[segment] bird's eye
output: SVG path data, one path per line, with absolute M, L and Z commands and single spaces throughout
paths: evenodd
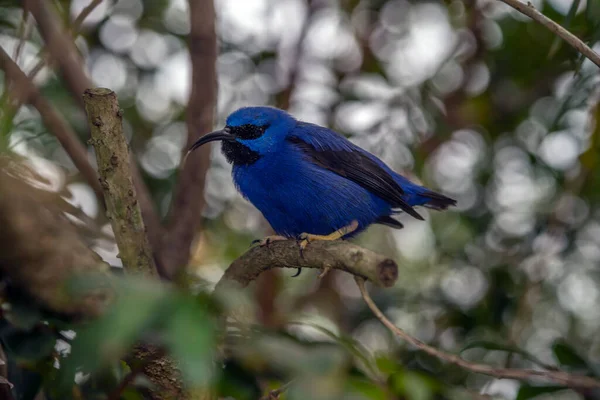
M 267 129 L 268 129 L 269 125 L 260 125 L 246 124 L 239 126 L 229 127 L 231 133 L 241 139 L 247 140 L 256 139 L 262 136 Z

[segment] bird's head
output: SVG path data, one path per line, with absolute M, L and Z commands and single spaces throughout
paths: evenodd
M 226 120 L 226 125 L 223 129 L 204 135 L 191 146 L 188 153 L 207 143 L 218 140 L 222 142 L 222 151 L 229 162 L 238 165 L 249 165 L 255 162 L 263 156 L 271 152 L 277 151 L 279 145 L 284 142 L 288 133 L 294 128 L 296 121 L 291 115 L 280 109 L 269 107 L 246 107 L 237 110 L 230 114 Z

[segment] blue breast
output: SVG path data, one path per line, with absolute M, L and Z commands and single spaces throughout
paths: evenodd
M 325 235 L 350 224 L 354 220 L 359 221 L 359 228 L 352 234 L 357 234 L 371 224 L 380 216 L 390 214 L 391 210 L 388 204 L 353 182 L 306 161 L 299 150 L 290 144 L 285 144 L 280 147 L 279 151 L 265 155 L 251 165 L 241 166 L 234 166 L 232 174 L 234 182 L 242 194 L 261 211 L 277 234 L 289 237 L 295 237 L 304 232 L 314 234 Z

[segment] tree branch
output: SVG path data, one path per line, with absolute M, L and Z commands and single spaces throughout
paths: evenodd
M 600 388 L 600 381 L 587 376 L 575 375 L 560 371 L 550 371 L 526 369 L 495 368 L 491 366 L 467 361 L 457 355 L 445 352 L 429 345 L 411 336 L 393 324 L 381 311 L 374 302 L 366 290 L 363 278 L 355 276 L 355 279 L 364 300 L 376 317 L 394 334 L 428 354 L 434 357 L 475 373 L 479 373 L 501 379 L 509 379 L 526 380 L 534 378 L 539 378 L 550 381 L 573 388 Z
M 29 10 L 36 20 L 41 34 L 55 63 L 60 66 L 61 74 L 74 98 L 79 104 L 83 106 L 83 104 L 81 96 L 86 89 L 92 86 L 88 77 L 81 66 L 82 62 L 78 50 L 68 34 L 61 25 L 60 20 L 50 2 L 35 0 L 24 0 L 25 7 Z
M 115 93 L 107 88 L 86 89 L 83 98 L 91 130 L 92 142 L 96 150 L 101 183 L 105 194 L 108 215 L 111 222 L 124 268 L 129 273 L 136 273 L 151 277 L 158 277 L 144 225 L 134 188 L 128 148 L 122 128 L 122 111 L 119 107 Z M 194 399 L 192 391 L 188 393 L 184 387 L 176 362 L 159 348 L 153 345 L 137 345 L 133 350 L 134 357 L 141 363 L 142 370 L 155 386 L 150 392 L 149 398 L 154 399 L 174 398 L 183 399 Z
M 318 241 L 312 242 L 306 247 L 301 256 L 299 247 L 295 240 L 274 242 L 264 247 L 256 246 L 234 261 L 227 269 L 215 288 L 215 294 L 226 288 L 243 288 L 258 277 L 262 272 L 274 268 L 295 268 L 338 269 L 369 280 L 379 287 L 392 287 L 398 278 L 398 268 L 396 263 L 390 259 L 346 241 Z
M 213 0 L 189 0 L 191 30 L 189 38 L 189 46 L 192 73 L 191 92 L 187 109 L 187 145 L 182 151 L 182 159 L 188 148 L 202 135 L 212 130 L 217 94 L 216 65 L 215 64 L 217 53 L 215 26 L 215 12 Z M 170 209 L 166 235 L 164 235 L 159 256 L 162 275 L 171 278 L 182 268 L 186 266 L 189 259 L 192 243 L 200 227 L 202 211 L 205 203 L 204 198 L 205 177 L 210 164 L 210 146 L 205 146 L 194 153 L 187 161 L 181 172 L 178 182 L 174 190 Z
M 538 11 L 531 2 L 524 3 L 519 0 L 499 0 L 541 24 L 565 41 L 580 53 L 586 57 L 599 67 L 600 67 L 600 55 L 594 51 L 577 37 L 561 26 Z
M 16 47 L 13 55 L 13 59 L 17 62 L 20 57 L 25 44 L 29 38 L 32 28 L 33 24 L 33 20 L 27 9 L 24 8 L 22 12 L 23 12 L 21 23 L 19 29 L 19 41 L 17 47 Z
M 321 269 L 332 268 L 346 271 L 354 276 L 363 299 L 374 314 L 390 331 L 414 346 L 432 356 L 472 372 L 486 375 L 501 379 L 510 379 L 525 380 L 537 378 L 575 388 L 600 388 L 600 381 L 590 377 L 571 374 L 564 371 L 499 368 L 467 361 L 457 355 L 445 352 L 416 339 L 394 325 L 375 304 L 365 288 L 365 278 L 382 287 L 391 287 L 398 277 L 398 267 L 394 261 L 371 251 L 344 241 L 318 241 L 310 243 L 301 256 L 296 242 L 292 240 L 274 242 L 268 246 L 252 248 L 231 264 L 215 287 L 214 293 L 218 296 L 224 294 L 226 290 L 240 290 L 256 279 L 262 272 L 275 268 L 316 268 Z
M 210 390 L 189 388 L 184 387 L 176 362 L 172 358 L 165 355 L 164 350 L 156 346 L 144 345 L 146 346 L 137 345 L 133 350 L 133 355 L 141 364 L 144 375 L 148 377 L 153 384 L 147 391 L 145 398 L 152 400 L 177 399 L 178 400 L 215 400 Z
M 13 85 L 12 94 L 13 98 L 21 104 L 26 102 L 31 104 L 38 110 L 45 125 L 49 131 L 53 133 L 84 178 L 92 188 L 101 202 L 103 198 L 102 190 L 99 184 L 96 172 L 88 160 L 86 149 L 70 126 L 56 110 L 41 94 L 35 85 L 21 70 L 5 51 L 0 46 L 0 66 Z
M 71 27 L 70 26 L 71 37 L 74 38 L 79 34 L 80 29 L 82 25 L 85 20 L 102 1 L 103 0 L 94 0 L 87 6 L 86 6 L 74 20 Z M 35 66 L 29 71 L 28 75 L 30 79 L 34 79 L 37 74 L 49 61 L 49 55 L 47 52 L 43 52 L 41 58 Z
M 83 8 L 79 14 L 74 20 L 72 24 L 70 29 L 73 34 L 77 34 L 79 31 L 84 21 L 103 0 L 93 0 L 87 6 Z
M 123 132 L 122 121 L 123 110 L 119 107 L 116 94 L 109 89 L 102 88 L 86 89 L 83 96 L 84 102 L 92 137 L 91 141 L 95 148 L 101 184 L 104 192 L 107 211 L 119 249 L 119 254 L 125 269 L 130 272 L 141 273 L 148 276 L 153 276 L 157 274 L 142 215 L 133 181 L 128 146 Z

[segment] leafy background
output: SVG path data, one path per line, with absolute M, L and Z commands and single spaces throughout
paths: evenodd
M 218 44 L 218 97 L 216 126 L 238 106 L 270 104 L 287 109 L 298 118 L 330 126 L 383 159 L 395 169 L 458 200 L 458 208 L 444 213 L 427 213 L 425 222 L 403 218 L 404 230 L 373 227 L 356 240 L 359 244 L 397 259 L 401 276 L 395 288 L 373 291 L 374 299 L 394 323 L 427 343 L 491 365 L 535 368 L 541 365 L 597 376 L 600 357 L 600 255 L 599 94 L 600 70 L 548 31 L 496 0 L 413 1 L 403 0 L 220 0 L 216 3 Z M 369 312 L 350 276 L 335 271 L 320 282 L 311 270 L 292 280 L 288 270 L 264 273 L 245 298 L 259 322 L 249 337 L 230 333 L 235 355 L 225 362 L 213 362 L 220 336 L 215 321 L 223 305 L 208 296 L 229 263 L 245 251 L 252 240 L 269 233 L 268 225 L 257 211 L 236 192 L 229 175 L 231 169 L 215 146 L 206 185 L 203 230 L 188 266 L 196 281 L 188 290 L 167 289 L 155 283 L 122 278 L 118 304 L 100 320 L 84 325 L 41 313 L 16 294 L 7 295 L 0 333 L 15 399 L 32 399 L 43 386 L 46 398 L 140 398 L 148 382 L 125 355 L 137 339 L 161 344 L 180 361 L 185 380 L 213 385 L 221 398 L 252 399 L 288 383 L 285 399 L 486 398 L 526 399 L 544 395 L 562 399 L 597 398 L 598 393 L 475 375 L 437 361 L 395 339 Z M 161 215 L 167 212 L 186 135 L 185 116 L 191 74 L 186 39 L 189 28 L 187 2 L 180 0 L 104 0 L 86 20 L 75 40 L 94 85 L 111 87 L 118 95 L 130 144 Z M 6 105 L 10 94 L 3 85 L 2 150 L 22 155 L 48 181 L 46 189 L 58 193 L 89 216 L 87 233 L 92 248 L 114 267 L 121 266 L 110 225 L 91 190 L 33 107 L 23 106 L 13 116 Z M 595 0 L 533 0 L 538 9 L 600 51 L 600 4 Z M 87 132 L 85 116 L 60 77 L 46 65 L 34 81 L 85 141 Z M 1 1 L 0 45 L 12 56 L 22 36 L 23 12 L 19 2 Z M 43 41 L 34 28 L 16 63 L 28 72 L 44 56 Z M 89 0 L 52 1 L 67 27 Z M 129 376 L 132 384 L 119 392 L 119 384 Z

